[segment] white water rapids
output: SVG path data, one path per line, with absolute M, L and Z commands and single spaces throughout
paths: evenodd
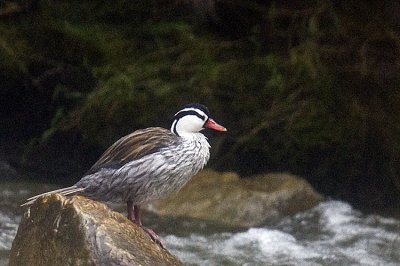
M 170 228 L 163 232 L 162 228 L 157 229 L 170 252 L 178 257 L 187 265 L 354 265 L 400 265 L 400 220 L 393 218 L 386 218 L 379 215 L 366 215 L 354 209 L 348 203 L 337 201 L 326 201 L 312 209 L 283 219 L 271 225 L 234 232 L 208 229 L 207 224 L 201 223 L 188 224 L 189 233 L 175 232 Z M 52 189 L 41 184 L 34 186 L 30 183 L 22 182 L 0 183 L 0 265 L 7 265 L 9 253 L 18 225 L 21 215 L 21 210 L 18 206 L 25 198 L 38 192 Z M 194 228 L 199 225 L 204 227 L 200 230 Z

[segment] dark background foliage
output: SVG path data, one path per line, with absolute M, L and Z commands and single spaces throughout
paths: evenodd
M 103 150 L 121 136 L 139 128 L 158 125 L 167 127 L 170 118 L 180 106 L 189 102 L 200 102 L 207 105 L 216 119 L 229 129 L 228 135 L 210 135 L 213 146 L 211 168 L 238 171 L 244 176 L 273 171 L 288 171 L 303 176 L 324 194 L 349 201 L 363 208 L 399 208 L 400 196 L 399 160 L 400 138 L 400 92 L 398 87 L 400 76 L 399 3 L 390 1 L 197 1 L 193 0 L 163 1 L 62 1 L 40 0 L 3 1 L 0 5 L 0 124 L 3 152 L 14 155 L 10 160 L 55 182 L 73 182 L 89 168 Z

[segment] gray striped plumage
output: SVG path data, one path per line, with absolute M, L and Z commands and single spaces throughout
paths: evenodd
M 155 127 L 139 130 L 120 139 L 107 149 L 81 180 L 73 186 L 41 194 L 30 198 L 24 205 L 28 205 L 35 201 L 38 197 L 56 192 L 65 195 L 69 195 L 79 193 L 96 200 L 117 203 L 127 202 L 128 219 L 140 226 L 150 235 L 152 239 L 163 247 L 161 240 L 153 231 L 142 226 L 140 215 L 140 205 L 150 201 L 162 198 L 178 190 L 188 182 L 192 176 L 199 172 L 206 164 L 210 156 L 209 150 L 210 146 L 205 136 L 199 132 L 206 127 L 218 131 L 226 131 L 226 129 L 209 117 L 209 110 L 202 104 L 188 104 L 175 114 L 171 130 Z
M 224 127 L 217 124 L 213 119 L 209 118 L 209 110 L 202 104 L 188 104 L 176 113 L 170 130 L 158 127 L 149 128 L 136 131 L 120 139 L 110 146 L 80 181 L 73 186 L 41 194 L 30 198 L 24 205 L 28 205 L 41 196 L 57 192 L 66 195 L 79 193 L 94 199 L 109 202 L 128 202 L 128 209 L 134 206 L 163 197 L 180 189 L 194 175 L 204 167 L 209 158 L 209 144 L 206 137 L 199 132 L 206 127 L 218 131 L 227 131 Z
M 108 149 L 95 165 L 89 170 L 89 174 L 83 177 L 75 186 L 85 188 L 84 194 L 94 199 L 112 202 L 125 202 L 130 201 L 135 205 L 158 199 L 178 190 L 194 175 L 203 168 L 209 158 L 209 145 L 205 136 L 200 133 L 179 137 L 165 129 L 156 127 L 137 131 L 121 139 Z M 121 162 L 121 166 L 113 166 L 114 162 Z

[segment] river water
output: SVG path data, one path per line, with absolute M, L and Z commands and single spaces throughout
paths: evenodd
M 400 265 L 400 220 L 376 215 L 366 215 L 356 210 L 346 203 L 338 201 L 326 201 L 312 209 L 283 219 L 264 227 L 252 228 L 240 231 L 232 231 L 222 228 L 216 228 L 204 222 L 187 220 L 172 220 L 168 218 L 158 218 L 149 214 L 146 223 L 156 225 L 162 223 L 156 230 L 162 238 L 170 252 L 178 257 L 187 265 L 372 265 Z M 25 181 L 0 182 L 0 265 L 7 265 L 10 248 L 17 230 L 22 210 L 17 206 L 29 196 L 56 188 L 50 185 L 29 183 Z M 170 226 L 176 223 L 180 226 Z

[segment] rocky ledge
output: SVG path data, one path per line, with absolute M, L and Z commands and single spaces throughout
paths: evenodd
M 266 223 L 271 220 L 276 219 L 303 211 L 313 207 L 320 202 L 323 198 L 320 194 L 316 192 L 308 182 L 297 176 L 285 173 L 273 173 L 247 178 L 240 178 L 236 173 L 221 173 L 210 170 L 204 170 L 197 175 L 178 193 L 166 199 L 162 200 L 150 205 L 148 209 L 155 212 L 160 215 L 188 217 L 210 221 L 224 226 L 241 227 L 259 226 Z
M 121 214 L 110 210 L 106 205 L 78 196 L 67 198 L 56 193 L 39 199 L 26 211 L 19 226 L 17 234 L 12 246 L 10 261 L 10 266 L 39 265 L 143 265 L 181 265 L 183 264 L 168 252 L 156 245 L 143 230 L 132 223 Z

